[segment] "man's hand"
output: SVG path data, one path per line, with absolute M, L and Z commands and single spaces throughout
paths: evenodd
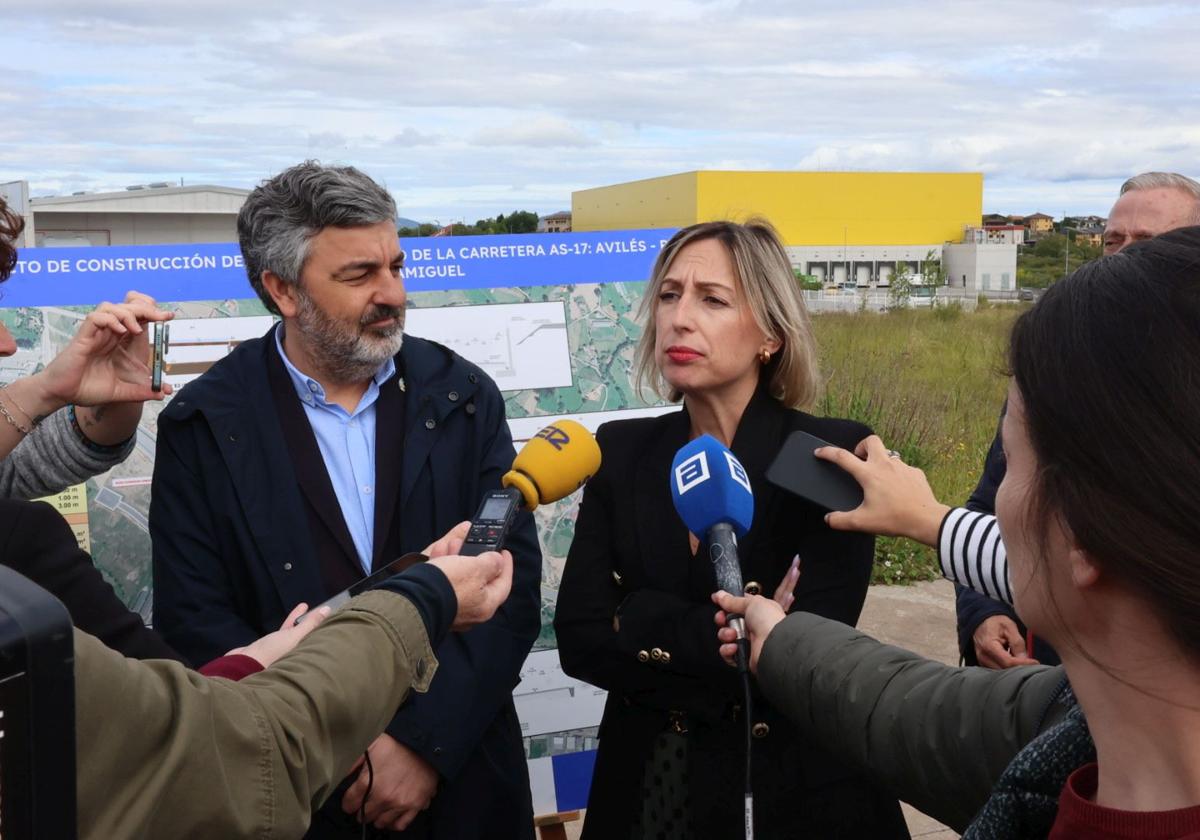
M 371 782 L 370 792 L 366 799 L 363 820 L 381 830 L 404 831 L 420 812 L 428 808 L 438 788 L 438 775 L 435 769 L 414 752 L 385 733 L 378 736 L 368 748 L 372 769 L 369 773 L 361 756 L 351 771 L 359 770 L 358 777 L 345 794 L 342 801 L 343 810 L 348 813 L 357 814 L 367 792 L 369 777 Z
M 931 546 L 935 545 L 940 524 L 950 509 L 937 501 L 922 470 L 905 464 L 888 450 L 878 436 L 872 435 L 860 442 L 853 453 L 837 447 L 822 447 L 814 451 L 817 458 L 834 463 L 850 474 L 864 489 L 864 501 L 858 508 L 847 512 L 832 512 L 826 515 L 826 523 L 833 529 L 858 531 L 888 536 L 903 536 Z
M 773 628 L 786 617 L 784 610 L 774 599 L 768 599 L 762 596 L 736 596 L 720 591 L 713 594 L 712 601 L 720 607 L 714 618 L 719 628 L 717 636 L 721 643 L 720 654 L 730 666 L 735 664 L 737 636 L 735 630 L 727 625 L 727 614 L 741 614 L 744 619 L 746 634 L 750 643 L 750 670 L 756 674 L 758 661 L 764 643 Z
M 490 619 L 508 596 L 512 587 L 513 564 L 511 554 L 506 550 L 501 552 L 487 552 L 475 557 L 451 555 L 430 559 L 429 563 L 437 567 L 445 574 L 454 590 L 459 605 L 451 630 L 462 631 Z
M 981 666 L 993 669 L 1003 669 L 1020 666 L 1040 664 L 1035 660 L 1027 655 L 1026 646 L 1017 626 L 1012 619 L 1004 615 L 993 615 L 981 622 L 974 632 L 972 639 L 977 659 Z
M 260 663 L 264 669 L 268 668 L 277 660 L 292 650 L 297 643 L 323 622 L 331 613 L 330 608 L 322 606 L 308 613 L 307 603 L 301 603 L 295 607 L 282 623 L 280 629 L 264 636 L 247 646 L 230 650 L 227 655 L 241 654 L 251 657 Z M 304 622 L 296 623 L 301 616 L 305 617 Z
M 470 528 L 472 523 L 468 520 L 459 523 L 438 540 L 428 546 L 423 553 L 427 558 L 434 558 L 458 554 Z

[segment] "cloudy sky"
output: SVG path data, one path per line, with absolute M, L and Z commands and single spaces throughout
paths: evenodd
M 1200 176 L 1200 12 L 1196 3 L 1091 2 L 998 2 L 634 0 L 446 0 L 423 4 L 378 0 L 315 3 L 302 0 L 0 0 L 0 181 L 26 179 L 37 196 L 161 181 L 247 186 L 307 156 L 357 165 L 388 184 L 405 216 L 426 220 L 473 219 L 521 207 L 545 213 L 568 207 L 573 189 L 696 169 L 939 170 L 985 172 L 985 210 L 1003 212 L 1106 213 L 1121 179 L 1137 171 L 1162 168 Z

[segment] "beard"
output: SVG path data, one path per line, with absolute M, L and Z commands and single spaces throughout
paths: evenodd
M 298 289 L 296 327 L 304 337 L 309 355 L 322 372 L 336 382 L 355 383 L 371 378 L 385 362 L 399 352 L 403 341 L 404 309 L 395 307 L 374 305 L 364 312 L 357 324 L 351 325 L 333 318 L 320 308 L 302 290 Z M 386 318 L 394 318 L 395 322 L 386 328 L 372 329 L 368 325 Z

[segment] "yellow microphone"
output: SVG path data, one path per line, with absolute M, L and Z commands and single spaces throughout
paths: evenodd
M 523 447 L 514 460 L 512 469 L 501 478 L 503 488 L 486 492 L 459 552 L 463 557 L 501 550 L 518 507 L 532 512 L 540 504 L 547 504 L 566 497 L 581 487 L 600 468 L 601 454 L 593 435 L 582 425 L 572 420 L 560 419 L 543 428 Z M 373 588 L 413 563 L 425 560 L 422 555 L 408 554 L 329 599 L 322 605 L 337 609 L 355 595 Z M 298 625 L 308 613 L 293 622 Z
M 523 500 L 522 507 L 529 511 L 535 510 L 539 504 L 547 504 L 566 497 L 581 487 L 600 468 L 601 452 L 592 434 L 580 423 L 567 419 L 559 419 L 543 428 L 525 444 L 514 460 L 512 469 L 501 478 L 502 486 L 519 490 Z

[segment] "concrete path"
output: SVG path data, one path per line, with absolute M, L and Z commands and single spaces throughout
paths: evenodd
M 858 626 L 865 632 L 881 640 L 948 664 L 957 664 L 959 658 L 956 638 L 953 584 L 946 579 L 909 586 L 871 586 Z M 960 836 L 936 821 L 904 804 L 904 810 L 912 837 L 922 840 L 951 840 Z

